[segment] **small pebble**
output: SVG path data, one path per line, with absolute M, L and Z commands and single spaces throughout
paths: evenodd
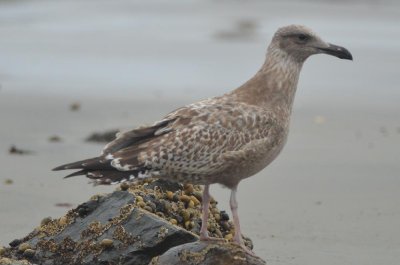
M 51 136 L 47 139 L 51 142 L 61 142 L 62 141 L 61 137 L 57 136 L 58 135 L 54 135 L 52 136 Z
M 193 227 L 194 227 L 194 222 L 189 220 L 185 222 L 185 227 L 188 231 L 189 230 Z
M 195 204 L 191 199 L 188 204 L 189 209 L 190 208 L 194 208 L 195 206 Z
M 0 256 L 2 256 L 6 251 L 6 249 L 5 248 L 0 246 Z
M 172 211 L 171 210 L 171 203 L 170 203 L 167 201 L 164 200 L 161 202 L 163 206 L 165 211 L 168 212 Z
M 220 214 L 220 211 L 216 208 L 211 208 L 211 210 L 210 210 L 212 214 L 216 215 L 214 214 Z
M 124 182 L 120 184 L 120 189 L 123 191 L 125 191 L 129 189 L 129 184 L 126 182 Z
M 147 205 L 142 201 L 139 201 L 137 204 L 139 207 L 143 208 Z
M 217 222 L 219 222 L 221 219 L 221 217 L 219 213 L 215 214 L 214 213 L 214 217 Z
M 148 207 L 149 206 L 152 210 L 152 212 L 155 212 L 157 207 L 156 207 L 155 203 L 154 203 L 150 201 L 149 201 L 146 203 Z
M 220 230 L 218 228 L 217 230 L 216 228 L 215 233 L 218 237 L 222 238 L 223 236 Z
M 4 258 L 0 258 L 0 264 L 3 265 L 8 265 L 15 264 L 13 260 L 9 259 L 10 258 L 2 257 Z
M 184 210 L 181 212 L 181 215 L 183 218 L 185 222 L 189 220 L 190 220 L 190 213 L 188 211 Z
M 74 206 L 70 203 L 66 202 L 63 202 L 59 203 L 55 203 L 55 206 L 58 207 L 72 208 Z
M 156 212 L 156 216 L 157 215 L 162 218 L 165 219 L 165 214 L 162 212 Z
M 149 206 L 147 205 L 143 208 L 146 210 L 150 212 L 153 212 L 153 209 Z
M 91 195 L 90 200 L 97 201 L 101 198 L 105 196 L 102 194 L 97 194 L 92 196 Z
M 27 248 L 29 249 L 27 249 L 23 252 L 23 256 L 27 258 L 32 258 L 35 254 L 35 250 L 31 249 Z
M 143 202 L 143 197 L 138 195 L 137 194 L 136 199 L 138 202 Z
M 173 195 L 173 199 L 172 200 L 176 202 L 180 200 L 180 196 L 176 193 Z
M 78 215 L 81 217 L 85 217 L 87 213 L 87 209 L 83 207 L 81 208 L 79 208 L 78 211 Z
M 221 220 L 225 221 L 229 220 L 229 215 L 224 211 L 222 211 L 220 212 Z
M 61 225 L 62 226 L 67 225 L 67 217 L 64 216 L 60 218 L 58 222 L 60 226 Z
M 81 108 L 81 104 L 79 102 L 75 102 L 70 105 L 70 110 L 73 111 L 77 111 Z
M 173 218 L 169 220 L 170 223 L 174 225 L 177 225 L 178 223 L 176 219 Z
M 112 248 L 113 246 L 113 240 L 111 239 L 106 239 L 108 238 L 104 239 L 100 242 L 100 245 L 104 248 Z
M 194 191 L 196 192 L 193 192 L 193 196 L 195 196 L 201 203 L 202 199 L 202 193 L 198 191 Z
M 178 223 L 183 223 L 184 221 L 182 216 L 178 215 L 174 215 L 173 218 L 177 220 Z
M 233 236 L 230 232 L 229 234 L 227 234 L 223 237 L 227 240 L 230 241 L 233 237 Z
M 44 226 L 48 224 L 52 221 L 52 218 L 50 217 L 45 217 L 45 218 L 41 220 L 40 226 Z
M 184 186 L 184 190 L 185 194 L 190 195 L 194 192 L 194 188 L 192 184 L 185 184 Z
M 9 244 L 11 247 L 15 247 L 19 245 L 19 243 L 20 245 L 22 241 L 20 240 L 22 239 L 14 239 L 14 240 L 9 243 Z
M 184 201 L 183 202 L 189 203 L 190 199 L 190 197 L 186 195 L 181 195 L 180 197 L 180 201 Z
M 20 252 L 24 252 L 26 250 L 31 248 L 31 246 L 27 243 L 23 243 L 18 246 L 18 251 Z
M 208 228 L 208 230 L 213 233 L 217 230 L 216 224 L 212 222 L 208 223 L 209 230 Z
M 200 202 L 195 196 L 191 195 L 190 197 L 192 201 L 193 201 L 196 206 L 200 204 Z
M 166 198 L 171 201 L 173 200 L 174 193 L 170 191 L 167 191 L 166 194 Z
M 229 231 L 231 227 L 229 223 L 226 221 L 221 221 L 220 223 L 222 227 L 225 231 Z
M 217 202 L 211 195 L 210 197 L 210 203 L 213 204 L 217 204 Z

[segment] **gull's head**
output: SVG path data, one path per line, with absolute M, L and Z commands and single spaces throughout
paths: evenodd
M 328 43 L 324 41 L 317 35 L 311 30 L 304 26 L 298 25 L 290 25 L 281 28 L 276 32 L 273 38 L 271 43 L 270 48 L 275 49 L 279 49 L 279 51 L 282 51 L 291 58 L 295 60 L 300 62 L 304 62 L 308 57 L 315 54 L 319 54 L 323 53 L 335 56 L 341 59 L 353 60 L 351 53 L 343 47 Z

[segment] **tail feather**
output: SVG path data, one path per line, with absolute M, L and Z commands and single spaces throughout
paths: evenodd
M 75 172 L 64 177 L 64 178 L 68 178 L 76 176 L 85 175 L 89 172 L 86 170 L 81 170 L 76 172 Z
M 140 167 L 137 169 L 129 171 L 120 171 L 110 165 L 110 159 L 108 161 L 101 157 L 98 157 L 67 164 L 54 168 L 55 171 L 61 170 L 74 169 L 79 169 L 79 170 L 68 175 L 63 178 L 68 178 L 81 175 L 85 175 L 87 178 L 92 179 L 93 185 L 106 185 L 120 183 L 126 181 L 130 181 L 136 178 L 141 178 L 148 177 L 149 169 L 144 167 Z
M 98 169 L 112 169 L 111 164 L 110 166 L 110 161 L 101 156 L 102 157 L 97 157 L 83 160 L 75 162 L 62 165 L 57 167 L 52 170 L 55 171 L 73 169 L 93 169 L 91 170 Z

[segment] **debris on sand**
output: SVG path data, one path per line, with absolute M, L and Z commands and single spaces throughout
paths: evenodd
M 64 202 L 62 203 L 56 203 L 55 206 L 58 207 L 72 208 L 73 206 L 73 204 Z
M 78 102 L 74 102 L 70 104 L 70 110 L 73 111 L 79 111 L 81 108 L 81 104 Z
M 52 135 L 54 136 L 50 136 L 48 139 L 49 142 L 60 142 L 62 141 L 61 137 L 57 135 Z
M 15 182 L 11 179 L 5 179 L 4 182 L 5 185 L 10 185 L 14 183 Z
M 20 149 L 18 148 L 14 145 L 12 145 L 9 149 L 9 154 L 13 154 L 22 155 L 30 154 L 34 153 L 32 151 Z
M 97 132 L 92 134 L 88 137 L 86 139 L 87 142 L 106 143 L 107 143 L 115 139 L 116 138 L 116 134 L 120 131 L 118 130 L 108 130 L 110 131 L 102 132 Z

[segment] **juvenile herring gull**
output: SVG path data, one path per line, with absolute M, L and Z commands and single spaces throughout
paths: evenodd
M 204 185 L 202 204 L 202 223 L 200 233 L 200 240 L 212 240 L 208 235 L 207 226 L 210 199 L 209 185 L 219 183 L 231 189 L 230 203 L 235 229 L 234 241 L 248 251 L 244 245 L 239 224 L 236 195 L 238 185 L 241 180 L 252 176 L 270 164 L 282 150 L 287 138 L 292 105 L 302 65 L 309 56 L 322 53 L 332 55 L 342 59 L 352 60 L 352 56 L 347 49 L 325 42 L 308 28 L 298 25 L 290 25 L 279 29 L 274 35 L 267 51 L 266 59 L 260 70 L 249 80 L 238 88 L 226 94 L 187 105 L 168 114 L 164 118 L 150 126 L 138 128 L 118 135 L 116 139 L 106 145 L 100 156 L 57 167 L 53 170 L 78 169 L 80 170 L 66 177 L 85 175 L 98 184 L 111 184 L 148 176 L 177 181 Z

